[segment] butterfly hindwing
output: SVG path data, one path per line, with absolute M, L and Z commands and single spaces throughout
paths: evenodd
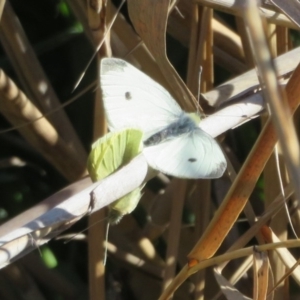
M 199 128 L 198 128 L 193 131 L 157 145 L 145 148 L 143 152 L 150 166 L 166 174 L 182 178 L 217 178 L 222 176 L 226 168 L 226 161 L 222 152 L 216 141 L 205 132 Z

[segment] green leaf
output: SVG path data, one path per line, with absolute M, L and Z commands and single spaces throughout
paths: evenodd
M 99 139 L 92 145 L 92 149 L 88 159 L 87 167 L 91 177 L 94 182 L 102 179 L 108 176 L 130 162 L 133 158 L 139 154 L 142 150 L 143 145 L 142 141 L 143 137 L 143 132 L 136 129 L 126 129 L 119 131 L 110 133 Z M 124 215 L 131 213 L 137 205 L 141 197 L 141 186 L 133 191 L 113 203 L 109 206 L 110 214 L 109 216 L 111 225 L 112 224 L 118 223 Z

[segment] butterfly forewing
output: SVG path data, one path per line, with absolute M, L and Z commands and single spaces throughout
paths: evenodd
M 110 130 L 115 130 L 128 127 L 141 129 L 145 135 L 145 139 L 166 127 L 171 123 L 177 120 L 182 112 L 181 108 L 165 89 L 143 73 L 129 64 L 122 60 L 114 58 L 109 58 L 101 60 L 101 75 L 100 79 L 104 105 Z

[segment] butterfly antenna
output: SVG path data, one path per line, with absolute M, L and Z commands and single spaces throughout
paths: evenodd
M 86 72 L 92 61 L 95 57 L 103 44 L 115 21 L 120 11 L 126 0 L 123 0 L 119 6 L 112 20 L 108 26 L 108 27 L 101 41 L 98 45 L 94 53 L 88 62 L 86 66 L 76 82 L 72 92 L 77 88 Z
M 201 84 L 201 80 L 203 68 L 201 65 L 199 68 L 198 79 L 198 83 L 197 98 L 197 103 L 199 107 L 200 105 L 200 96 Z
M 105 267 L 107 260 L 107 250 L 108 238 L 110 223 L 111 222 L 107 222 L 106 232 L 105 237 L 105 248 L 104 255 L 103 264 Z

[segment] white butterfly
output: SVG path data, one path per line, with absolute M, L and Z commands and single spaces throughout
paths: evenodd
M 223 174 L 227 166 L 225 158 L 217 142 L 208 134 L 199 128 L 195 122 L 188 114 L 183 111 L 177 103 L 165 89 L 146 75 L 131 65 L 121 59 L 111 58 L 106 58 L 101 60 L 101 75 L 100 79 L 103 96 L 104 105 L 108 122 L 109 128 L 112 131 L 124 128 L 136 128 L 144 131 L 144 148 L 143 153 L 151 167 L 166 174 L 182 178 L 218 178 Z

